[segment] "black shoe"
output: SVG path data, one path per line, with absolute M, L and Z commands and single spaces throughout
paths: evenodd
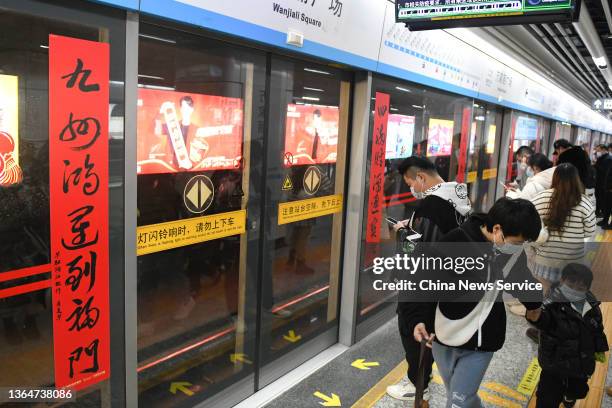
M 538 329 L 532 328 L 528 328 L 525 333 L 527 337 L 537 344 L 539 344 L 539 335 L 540 333 Z

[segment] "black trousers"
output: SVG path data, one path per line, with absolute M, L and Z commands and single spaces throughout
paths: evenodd
M 559 376 L 555 371 L 547 370 L 543 370 L 541 374 L 536 394 L 537 398 L 536 408 L 558 408 L 564 397 L 568 400 L 574 400 L 583 399 L 588 393 L 589 389 L 586 377 L 580 378 L 569 378 Z
M 603 217 L 606 224 L 606 225 L 610 225 L 611 223 L 610 218 L 612 215 L 612 191 L 607 191 L 602 195 L 604 196 L 602 212 L 601 214 Z
M 413 328 L 408 327 L 403 320 L 400 312 L 398 315 L 398 324 L 401 341 L 405 352 L 406 360 L 408 364 L 408 370 L 407 375 L 412 384 L 416 386 L 417 382 L 420 354 L 420 344 L 414 340 L 413 332 Z M 428 387 L 431 377 L 433 362 L 425 367 L 424 380 L 424 388 Z

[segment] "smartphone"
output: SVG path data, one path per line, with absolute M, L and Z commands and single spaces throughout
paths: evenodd
M 392 225 L 398 224 L 399 222 L 399 221 L 391 217 L 386 217 L 387 222 Z

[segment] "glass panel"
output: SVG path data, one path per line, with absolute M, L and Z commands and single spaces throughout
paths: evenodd
M 462 127 L 463 117 L 471 118 L 472 100 L 408 84 L 375 78 L 373 82 L 371 113 L 368 147 L 368 169 L 365 180 L 370 180 L 370 168 L 372 160 L 373 125 L 376 93 L 381 92 L 390 95 L 390 109 L 387 126 L 387 131 L 383 191 L 384 201 L 382 219 L 379 232 L 380 242 L 366 242 L 366 222 L 362 234 L 362 254 L 359 287 L 358 321 L 362 321 L 386 306 L 386 302 L 395 300 L 382 292 L 373 290 L 373 281 L 382 277 L 372 274 L 373 258 L 381 256 L 391 256 L 398 252 L 395 233 L 385 218 L 391 217 L 397 220 L 409 219 L 417 205 L 408 187 L 396 170 L 402 160 L 412 155 L 425 156 L 434 163 L 441 177 L 446 181 L 455 180 L 459 169 L 459 148 L 463 131 Z M 365 198 L 365 209 L 364 220 L 368 217 L 369 191 Z M 465 137 L 469 136 L 465 131 Z
M 526 179 L 523 175 L 526 170 L 527 157 L 524 153 L 529 151 L 536 152 L 546 152 L 546 144 L 548 136 L 550 122 L 540 117 L 516 111 L 512 111 L 512 120 L 509 131 L 510 132 L 511 148 L 508 152 L 508 164 L 507 173 L 505 177 L 506 183 L 516 182 L 518 178 L 520 189 L 524 186 Z M 521 157 L 516 156 L 520 149 Z M 524 150 L 526 146 L 531 150 Z M 518 160 L 522 160 L 520 164 Z
M 501 110 L 482 104 L 475 104 L 473 114 L 467 164 L 468 174 L 467 180 L 472 206 L 475 211 L 486 211 L 494 204 L 497 179 L 497 172 L 499 161 L 499 154 L 503 115 Z
M 0 387 L 54 387 L 54 345 L 51 294 L 49 195 L 49 58 L 48 47 L 50 34 L 110 43 L 110 146 L 110 196 L 110 256 L 111 320 L 123 321 L 123 103 L 124 48 L 125 38 L 122 14 L 92 5 L 88 13 L 70 9 L 71 3 L 57 1 L 53 5 L 23 0 L 18 2 L 4 2 L 0 11 L 0 51 L 3 56 L 0 62 L 0 315 L 2 322 L 0 341 L 0 357 L 4 363 L 0 376 Z M 77 393 L 77 405 L 111 407 L 110 381 L 106 380 Z M 124 362 L 122 325 L 111 326 L 111 344 L 122 346 L 111 358 L 113 382 L 122 383 Z M 113 398 L 122 399 L 119 388 L 113 388 Z M 23 11 L 9 10 L 8 6 Z
M 576 133 L 576 140 L 574 144 L 581 147 L 589 154 L 591 153 L 590 147 L 591 131 L 591 130 L 584 128 L 578 127 Z
M 209 397 L 253 372 L 254 350 L 258 234 L 257 223 L 248 224 L 246 233 L 240 233 L 240 227 L 245 225 L 245 210 L 250 220 L 258 217 L 261 197 L 263 108 L 265 100 L 265 57 L 254 52 L 185 33 L 142 24 L 139 47 L 138 144 L 138 321 L 139 401 L 142 406 L 177 406 L 188 400 L 190 405 Z M 163 243 L 151 249 L 151 242 Z
M 347 135 L 349 88 L 342 72 L 325 66 L 273 58 L 271 64 L 269 126 L 267 142 L 268 155 L 264 261 L 262 289 L 262 312 L 261 357 L 264 365 L 337 324 L 343 192 Z

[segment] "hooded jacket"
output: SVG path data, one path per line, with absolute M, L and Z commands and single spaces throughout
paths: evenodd
M 540 172 L 531 177 L 527 180 L 526 184 L 522 190 L 509 191 L 505 194 L 509 198 L 516 199 L 520 198 L 522 199 L 531 200 L 539 193 L 547 189 L 551 188 L 553 175 L 556 167 L 552 167 L 548 169 Z
M 420 241 L 425 243 L 436 242 L 445 234 L 461 225 L 471 213 L 472 209 L 468 194 L 467 186 L 463 183 L 451 182 L 444 182 L 431 187 L 424 192 L 425 197 L 419 201 L 419 205 L 410 220 L 409 227 L 416 232 L 422 235 Z M 403 302 L 399 301 L 397 310 L 400 315 L 400 330 L 405 337 L 412 337 L 412 333 L 416 324 L 422 322 L 428 327 L 433 326 L 433 315 L 435 303 Z
M 499 350 L 505 342 L 506 320 L 506 314 L 501 291 L 489 311 L 480 317 L 483 322 L 479 329 L 466 341 L 459 345 L 454 337 L 463 335 L 460 322 L 478 307 L 479 302 L 439 302 L 434 326 L 427 326 L 427 309 L 423 308 L 417 309 L 411 318 L 413 324 L 425 322 L 428 330 L 436 332 L 436 341 L 441 344 L 462 349 L 493 352 Z M 485 237 L 480 229 L 485 223 L 483 216 L 477 214 L 472 216 L 461 226 L 452 230 L 437 242 L 441 243 L 448 242 L 469 244 L 462 247 L 462 256 L 476 258 L 486 254 L 493 273 L 501 272 L 510 259 L 512 255 L 500 254 L 493 257 L 493 246 Z M 527 268 L 527 259 L 525 253 L 521 252 L 504 282 L 537 282 Z M 541 307 L 541 301 L 533 301 L 536 296 L 541 299 L 540 292 L 536 295 L 522 291 L 511 291 L 510 293 L 521 301 L 528 311 Z M 440 326 L 439 313 L 447 320 L 452 320 L 459 324 L 455 325 L 456 332 L 445 336 L 438 333 Z M 485 276 L 473 276 L 472 280 L 486 281 L 487 269 L 479 273 Z M 427 256 L 445 256 L 436 252 L 434 245 Z M 481 291 L 482 298 L 486 292 Z M 466 325 L 471 322 L 465 321 Z
M 559 285 L 551 288 L 551 294 L 544 302 L 541 315 L 538 321 L 532 322 L 540 331 L 540 337 L 538 359 L 543 370 L 553 370 L 561 377 L 585 378 L 594 373 L 595 365 L 594 353 L 608 351 L 608 342 L 603 330 L 602 315 L 599 307 L 600 302 L 596 300 L 592 293 L 587 293 L 587 297 L 581 314 L 572 306 L 559 290 Z
M 431 187 L 422 193 L 426 196 L 421 200 L 411 219 L 410 226 L 412 229 L 422 235 L 421 242 L 435 242 L 451 230 L 461 225 L 472 212 L 471 202 L 468 197 L 468 190 L 466 184 L 454 182 L 444 182 Z

